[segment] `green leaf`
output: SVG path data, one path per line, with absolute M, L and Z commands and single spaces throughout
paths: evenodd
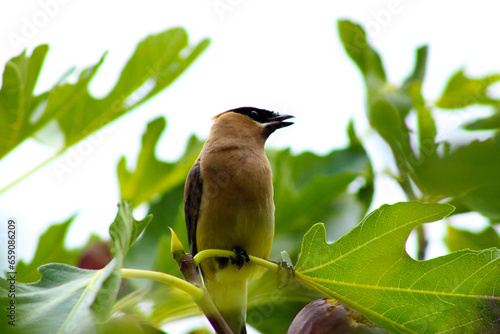
M 391 91 L 373 93 L 368 100 L 368 119 L 371 125 L 382 137 L 390 146 L 393 151 L 397 154 L 402 154 L 406 155 L 405 152 L 411 152 L 409 142 L 409 131 L 404 122 L 402 116 L 409 109 L 406 102 L 403 101 L 404 109 L 398 109 L 398 103 L 394 103 L 398 97 L 397 93 Z
M 142 221 L 135 221 L 131 214 L 131 205 L 122 202 L 119 207 L 117 216 L 110 229 L 115 257 L 106 267 L 100 270 L 86 270 L 63 264 L 54 263 L 41 266 L 39 270 L 42 277 L 40 281 L 32 284 L 16 283 L 16 299 L 18 316 L 16 320 L 16 327 L 23 332 L 36 333 L 62 333 L 78 331 L 92 334 L 96 329 L 96 323 L 102 323 L 109 319 L 120 286 L 121 278 L 120 272 L 124 256 L 137 237 L 151 220 L 150 216 Z M 3 277 L 0 281 L 0 291 L 2 297 L 7 295 L 8 283 Z
M 43 93 L 38 99 L 32 95 L 48 49 L 48 45 L 40 45 L 34 49 L 31 57 L 27 57 L 26 50 L 18 56 L 11 59 L 7 62 L 3 75 L 2 87 L 0 91 L 0 126 L 2 130 L 0 134 L 0 158 L 25 139 L 32 134 L 33 130 L 41 127 L 41 120 L 32 121 L 34 112 L 44 99 Z
M 447 234 L 444 241 L 445 241 L 446 245 L 450 251 L 456 251 L 466 249 L 476 250 L 480 250 L 494 247 L 500 249 L 500 237 L 497 231 L 491 226 L 489 226 L 480 233 L 473 233 L 468 231 L 457 229 L 448 224 Z
M 108 96 L 101 100 L 97 100 L 90 96 L 87 90 L 87 83 L 93 78 L 96 69 L 100 64 L 83 72 L 78 85 L 66 85 L 62 88 L 67 90 L 61 92 L 61 97 L 54 102 L 59 106 L 63 105 L 68 109 L 60 118 L 59 123 L 66 137 L 66 146 L 72 145 L 88 135 L 141 104 L 166 87 L 183 72 L 208 45 L 208 40 L 203 41 L 195 48 L 187 49 L 188 53 L 184 56 L 185 50 L 188 46 L 188 38 L 186 32 L 180 28 L 174 28 L 158 34 L 149 36 L 139 43 L 134 53 L 123 70 L 119 80 Z
M 437 133 L 435 122 L 433 118 L 431 110 L 426 105 L 421 93 L 421 82 L 414 82 L 408 86 L 408 90 L 413 100 L 413 104 L 416 110 L 417 115 L 419 150 L 418 161 L 410 161 L 411 165 L 419 164 L 427 158 L 436 154 L 437 146 L 435 140 Z M 418 181 L 418 179 L 414 181 Z
M 112 275 L 117 262 L 114 260 L 102 270 L 97 271 L 81 269 L 64 264 L 55 263 L 44 265 L 39 268 L 42 279 L 35 284 L 26 284 L 20 283 L 16 284 L 16 300 L 18 316 L 16 318 L 16 326 L 22 333 L 63 333 L 80 329 L 90 332 L 95 331 L 93 305 L 97 300 L 107 280 L 113 280 L 117 287 L 120 281 L 114 280 Z M 0 290 L 7 289 L 6 281 L 0 278 Z
M 152 121 L 148 124 L 147 129 L 143 136 L 141 151 L 137 160 L 137 166 L 135 171 L 128 171 L 126 165 L 126 158 L 122 157 L 117 168 L 122 200 L 128 201 L 135 207 L 144 202 L 149 201 L 156 195 L 162 194 L 185 182 L 187 174 L 194 163 L 202 147 L 202 143 L 195 137 L 191 137 L 183 155 L 176 163 L 169 163 L 158 160 L 155 155 L 155 149 L 159 139 L 166 126 L 165 118 L 161 117 Z
M 299 251 L 300 235 L 304 229 L 309 227 L 312 222 L 322 221 L 335 228 L 335 238 L 339 237 L 357 223 L 365 214 L 371 202 L 373 191 L 373 177 L 371 164 L 363 148 L 355 136 L 351 125 L 349 132 L 351 142 L 348 148 L 340 150 L 335 150 L 324 156 L 319 156 L 310 152 L 306 152 L 293 156 L 289 150 L 275 151 L 267 150 L 273 172 L 274 198 L 276 208 L 275 215 L 275 236 L 272 257 L 279 257 L 279 252 L 285 249 L 296 259 Z M 352 190 L 348 189 L 354 181 L 361 185 L 356 189 Z
M 156 267 L 167 273 L 182 276 L 177 265 L 170 252 L 165 253 L 161 250 L 170 249 L 170 234 L 169 227 L 173 228 L 184 245 L 188 245 L 184 216 L 183 200 L 184 186 L 184 181 L 164 194 L 160 200 L 151 205 L 149 213 L 155 217 L 154 224 L 151 224 L 127 255 L 125 260 L 126 266 L 141 269 L 150 269 L 162 262 L 164 265 Z
M 412 161 L 417 161 L 410 144 L 409 130 L 404 120 L 412 108 L 412 97 L 408 91 L 409 87 L 415 84 L 421 85 L 425 74 L 427 54 L 427 46 L 417 49 L 415 65 L 413 71 L 400 87 L 396 87 L 388 83 L 380 56 L 368 42 L 364 31 L 362 27 L 349 21 L 338 21 L 338 27 L 339 35 L 345 49 L 348 54 L 362 72 L 367 90 L 367 114 L 370 125 L 376 130 L 389 145 L 392 151 L 399 169 L 402 174 L 412 169 Z
M 500 187 L 499 176 L 496 174 L 490 174 L 492 181 L 490 184 L 482 184 L 475 188 L 465 193 L 459 200 L 472 211 L 476 211 L 489 218 L 493 221 L 500 221 Z M 493 168 L 488 172 L 493 172 L 493 169 L 499 165 L 491 166 Z
M 419 165 L 414 167 L 415 177 L 419 181 L 419 185 L 424 194 L 438 198 L 452 197 L 460 201 L 471 210 L 477 211 L 484 215 L 493 219 L 500 219 L 500 213 L 500 168 L 500 136 L 497 135 L 484 141 L 474 141 L 465 146 L 458 147 L 452 151 L 447 151 L 442 155 L 430 155 Z
M 194 316 L 200 316 L 202 314 L 199 308 L 188 294 L 182 291 L 167 285 L 160 285 L 156 288 L 149 292 L 145 298 L 150 301 L 152 301 L 152 308 L 151 313 L 148 317 L 148 319 L 157 324 L 164 324 L 168 322 Z
M 426 71 L 427 58 L 428 54 L 428 46 L 425 45 L 417 49 L 416 55 L 416 59 L 414 69 L 410 76 L 405 80 L 402 86 L 402 90 L 407 90 L 412 84 L 416 83 L 421 85 L 424 79 Z
M 296 280 L 291 280 L 286 287 L 278 290 L 277 278 L 276 273 L 267 270 L 264 275 L 258 280 L 250 281 L 248 291 L 247 316 L 247 322 L 261 333 L 286 333 L 288 328 L 296 314 L 307 304 L 311 301 L 321 297 L 319 293 L 307 288 Z
M 202 40 L 198 45 L 192 46 L 188 45 L 188 36 L 186 32 L 183 28 L 173 28 L 157 34 L 149 36 L 139 43 L 133 55 L 124 68 L 116 85 L 110 94 L 106 98 L 107 102 L 125 101 L 124 107 L 128 108 L 139 105 L 162 90 L 173 82 L 209 45 L 209 39 Z M 124 100 L 123 92 L 138 93 L 134 96 L 130 95 L 131 99 Z
M 488 89 L 491 85 L 500 80 L 500 74 L 489 75 L 482 78 L 470 78 L 465 75 L 463 69 L 461 69 L 451 77 L 444 90 L 439 100 L 437 101 L 436 106 L 445 109 L 452 109 L 463 108 L 473 104 L 496 105 L 500 104 L 500 100 L 495 99 L 488 96 Z
M 34 135 L 51 121 L 57 121 L 61 132 L 53 135 L 64 135 L 62 151 L 148 100 L 174 81 L 201 53 L 209 44 L 208 40 L 204 40 L 195 47 L 189 47 L 187 33 L 181 28 L 175 28 L 148 37 L 139 43 L 134 53 L 123 70 L 117 84 L 105 98 L 97 99 L 90 95 L 88 86 L 104 61 L 105 55 L 94 65 L 83 70 L 76 83 L 59 82 L 53 89 L 38 96 L 33 96 L 33 88 L 38 78 L 48 47 L 43 45 L 35 49 L 30 59 L 24 53 L 12 59 L 7 63 L 0 95 L 0 127 L 5 130 L 0 137 L 0 158 L 6 154 L 26 139 Z M 36 113 L 36 121 L 31 120 Z
M 104 327 L 99 333 L 106 334 L 164 334 L 165 332 L 161 330 L 145 319 L 139 316 L 130 314 L 125 314 L 112 318 Z
M 22 260 L 17 263 L 16 270 L 17 274 L 16 279 L 19 282 L 34 282 L 40 279 L 40 275 L 37 268 L 44 264 L 51 262 L 58 262 L 72 265 L 76 265 L 78 260 L 79 252 L 75 250 L 66 250 L 64 246 L 64 242 L 67 231 L 75 216 L 62 223 L 53 225 L 40 237 L 35 255 L 30 264 L 26 264 Z
M 152 220 L 152 215 L 149 215 L 141 221 L 137 221 L 133 218 L 132 211 L 132 206 L 126 202 L 119 203 L 119 210 L 114 222 L 110 225 L 109 232 L 112 239 L 112 251 L 115 257 L 116 257 L 122 262 L 128 251 L 136 241 L 139 236 Z
M 495 113 L 489 117 L 470 122 L 465 125 L 464 126 L 465 129 L 470 130 L 495 130 L 500 128 L 500 105 L 495 106 Z
M 291 155 L 289 151 L 280 151 L 276 158 L 276 162 L 279 167 L 275 171 L 275 175 L 276 179 L 275 183 L 276 227 L 277 230 L 285 229 L 291 232 L 297 232 L 311 221 L 316 221 L 323 220 L 332 215 L 332 201 L 346 190 L 349 184 L 358 176 L 353 173 L 331 172 L 325 175 L 321 173 L 318 166 L 314 166 L 314 162 L 319 158 L 328 159 L 325 157 L 321 157 L 309 152 L 303 153 L 295 157 Z M 292 177 L 294 166 L 298 166 L 298 168 L 309 167 L 310 176 L 315 176 L 305 184 L 301 184 L 300 180 Z M 328 156 L 329 160 L 335 160 L 331 158 L 338 152 L 333 152 Z M 311 211 L 305 209 L 315 207 L 315 210 Z M 302 161 L 302 164 L 297 164 L 296 161 Z
M 327 296 L 344 302 L 393 333 L 500 333 L 499 313 L 500 309 L 500 250 L 494 249 L 479 251 L 462 251 L 426 261 L 416 261 L 405 252 L 405 244 L 409 234 L 418 225 L 444 218 L 453 211 L 453 207 L 446 204 L 425 204 L 417 202 L 384 205 L 367 216 L 357 227 L 333 244 L 328 244 L 325 239 L 326 231 L 322 224 L 315 224 L 304 237 L 300 259 L 295 268 L 299 279 Z
M 366 39 L 366 34 L 361 26 L 353 23 L 347 20 L 339 20 L 337 24 L 339 35 L 342 43 L 347 53 L 363 74 L 369 89 L 373 89 L 382 86 L 386 83 L 386 78 L 385 73 L 380 56 L 368 43 Z

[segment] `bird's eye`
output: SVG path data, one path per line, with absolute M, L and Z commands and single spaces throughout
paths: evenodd
M 258 112 L 254 110 L 251 110 L 250 112 L 250 116 L 252 119 L 256 119 L 258 116 Z

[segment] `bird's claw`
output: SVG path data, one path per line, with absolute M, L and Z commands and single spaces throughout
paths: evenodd
M 291 280 L 295 278 L 295 271 L 292 265 L 285 261 L 278 261 L 277 264 L 278 264 L 277 279 L 277 285 L 278 289 L 282 289 L 286 287 L 290 282 Z M 285 273 L 281 273 L 281 272 L 284 268 L 286 271 Z
M 229 261 L 231 264 L 235 264 L 238 268 L 239 269 L 241 269 L 245 262 L 249 262 L 250 260 L 250 258 L 248 254 L 244 249 L 237 247 L 232 250 L 235 252 L 235 258 L 230 258 Z

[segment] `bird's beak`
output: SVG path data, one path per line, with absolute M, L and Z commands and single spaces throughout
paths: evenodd
M 292 118 L 294 118 L 294 116 L 285 114 L 281 114 L 267 120 L 265 124 L 265 132 L 268 136 L 278 129 L 289 126 L 295 123 L 292 122 L 285 122 L 283 121 Z

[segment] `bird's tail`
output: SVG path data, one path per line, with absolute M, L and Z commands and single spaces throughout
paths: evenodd
M 221 280 L 205 279 L 205 286 L 216 306 L 234 333 L 235 334 L 246 334 L 246 320 L 247 298 L 247 279 L 233 280 Z

